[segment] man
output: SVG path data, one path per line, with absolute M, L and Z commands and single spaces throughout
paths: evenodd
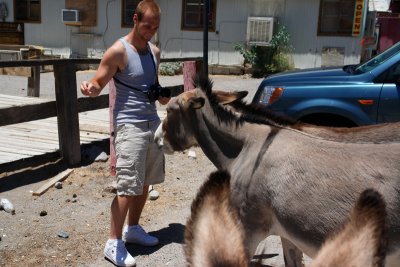
M 149 0 L 143 0 L 138 5 L 133 17 L 134 26 L 128 34 L 115 42 L 105 53 L 94 77 L 90 82 L 84 81 L 81 85 L 81 92 L 85 95 L 93 97 L 98 96 L 106 84 L 113 78 L 116 89 L 116 97 L 114 113 L 115 133 L 117 188 L 117 194 L 111 205 L 111 225 L 109 239 L 105 246 L 104 257 L 118 266 L 135 266 L 135 260 L 128 252 L 123 241 L 148 246 L 158 245 L 158 239 L 147 234 L 139 224 L 139 219 L 147 198 L 149 185 L 160 183 L 164 181 L 164 156 L 162 152 L 153 141 L 154 133 L 160 122 L 154 100 L 150 100 L 147 92 L 151 91 L 152 86 L 158 84 L 157 67 L 160 60 L 160 50 L 154 45 L 149 42 L 159 27 L 161 12 L 157 2 Z M 157 97 L 160 104 L 167 104 L 170 97 Z M 128 226 L 122 227 L 128 214 Z

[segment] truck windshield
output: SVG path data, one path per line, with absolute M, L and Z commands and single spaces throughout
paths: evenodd
M 400 52 L 400 42 L 397 43 L 390 48 L 379 54 L 367 61 L 357 66 L 355 70 L 354 69 L 354 73 L 359 74 L 371 71 L 372 70 L 384 62 L 388 59 L 392 57 L 396 54 Z

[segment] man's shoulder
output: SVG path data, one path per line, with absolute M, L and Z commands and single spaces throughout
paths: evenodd
M 155 55 L 159 55 L 160 53 L 160 48 L 158 47 L 154 44 L 150 42 L 149 43 L 149 44 L 152 50 Z
M 120 40 L 116 40 L 108 49 L 108 52 L 114 56 L 123 56 L 125 53 L 125 47 Z

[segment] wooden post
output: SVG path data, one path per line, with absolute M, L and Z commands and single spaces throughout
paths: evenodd
M 184 91 L 188 91 L 189 90 L 194 89 L 193 80 L 192 80 L 194 76 L 202 71 L 202 61 L 185 61 L 183 64 L 183 73 L 184 87 Z
M 40 95 L 40 66 L 34 66 L 32 67 L 31 68 L 31 74 L 28 78 L 28 86 L 27 95 L 30 96 L 35 97 L 39 97 Z
M 81 162 L 80 139 L 78 110 L 77 91 L 75 65 L 69 61 L 63 63 L 54 65 L 55 87 L 57 107 L 58 133 L 59 139 L 59 144 L 62 157 L 66 160 L 69 165 L 77 164 Z
M 116 90 L 115 85 L 112 78 L 112 80 L 108 83 L 109 87 L 109 111 L 110 131 L 110 174 L 113 176 L 117 175 L 116 174 L 116 157 L 114 143 L 114 120 L 113 113 L 115 105 Z

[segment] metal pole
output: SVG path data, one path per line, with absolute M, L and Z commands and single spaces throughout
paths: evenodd
M 204 25 L 203 32 L 203 72 L 205 76 L 208 76 L 208 36 L 209 16 L 209 0 L 203 0 L 204 11 L 203 14 L 203 27 Z

